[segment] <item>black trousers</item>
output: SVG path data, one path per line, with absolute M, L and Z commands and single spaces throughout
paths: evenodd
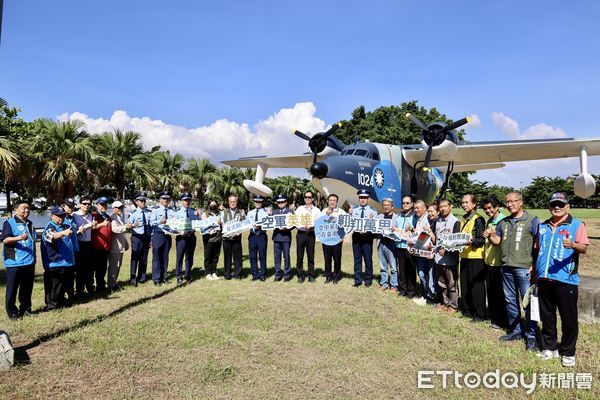
M 538 279 L 537 287 L 541 322 L 542 326 L 541 342 L 543 350 L 558 350 L 560 355 L 567 356 L 574 356 L 576 351 L 576 344 L 578 336 L 578 310 L 577 306 L 578 298 L 578 286 L 550 280 L 546 279 Z M 557 344 L 557 322 L 556 313 L 557 309 L 561 319 L 562 333 L 560 345 Z
M 85 288 L 89 294 L 94 292 L 94 268 L 91 242 L 79 241 L 79 251 L 76 255 L 76 268 L 75 272 L 76 280 L 76 290 L 77 294 L 83 294 Z
M 360 284 L 364 281 L 366 285 L 371 285 L 373 277 L 373 264 L 372 260 L 373 244 L 374 236 L 370 233 L 353 233 L 352 238 L 352 243 L 354 263 L 354 276 L 355 284 Z M 364 278 L 362 272 L 362 262 L 364 259 L 364 272 Z
M 485 320 L 486 302 L 486 297 L 485 282 L 487 275 L 486 265 L 482 259 L 465 259 L 460 259 L 460 295 L 462 302 L 462 312 L 464 316 L 478 320 Z
M 137 234 L 131 234 L 131 250 L 130 273 L 130 280 L 136 280 L 141 283 L 146 282 L 146 275 L 148 260 L 148 255 L 150 247 L 150 236 Z
M 196 246 L 197 240 L 195 234 L 184 236 L 176 236 L 176 277 L 181 279 L 182 272 L 183 260 L 185 255 L 185 279 L 190 281 L 191 277 L 191 271 L 193 264 L 193 259 L 194 253 Z
M 106 290 L 106 280 L 109 251 L 98 249 L 92 249 L 93 260 L 94 266 L 94 270 L 96 282 L 96 290 Z
M 398 287 L 400 295 L 411 298 L 415 296 L 416 292 L 416 268 L 411 256 L 407 249 L 403 249 L 399 248 L 397 252 Z
M 508 321 L 502 279 L 502 270 L 500 266 L 486 266 L 488 271 L 486 281 L 487 296 L 488 312 L 491 322 L 501 327 L 508 328 Z
M 49 293 L 46 293 L 47 305 L 48 309 L 53 309 L 65 306 L 72 302 L 74 290 L 73 287 L 73 277 L 74 271 L 73 267 L 57 267 L 55 268 L 48 268 L 48 273 L 50 281 L 49 289 Z M 67 298 L 64 297 L 66 293 Z
M 303 231 L 299 229 L 296 237 L 297 259 L 296 267 L 297 269 L 297 274 L 299 278 L 304 276 L 303 268 L 304 254 L 306 251 L 307 259 L 307 273 L 308 277 L 314 277 L 314 261 L 315 245 L 316 239 L 314 230 Z
M 226 279 L 230 279 L 232 276 L 231 272 L 232 262 L 232 258 L 234 267 L 233 276 L 235 278 L 240 278 L 242 270 L 242 251 L 241 236 L 239 236 L 235 239 L 231 240 L 223 240 L 224 268 L 224 275 Z
M 324 258 L 325 270 L 325 276 L 336 281 L 341 280 L 341 269 L 342 247 L 342 243 L 332 246 L 322 245 Z M 333 261 L 333 274 L 332 271 L 332 259 Z
M 206 275 L 216 273 L 217 266 L 219 257 L 221 252 L 221 241 L 209 241 L 211 238 L 211 236 L 207 234 L 202 236 L 203 240 L 204 250 L 204 266 Z
M 31 301 L 34 278 L 34 265 L 28 265 L 30 266 L 11 267 L 6 269 L 6 297 L 5 304 L 7 315 L 12 316 L 21 315 L 25 312 L 31 310 Z M 17 296 L 19 301 L 19 308 L 16 307 L 16 302 Z

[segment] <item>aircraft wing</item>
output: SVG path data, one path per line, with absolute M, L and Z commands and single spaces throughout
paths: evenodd
M 600 138 L 573 138 L 555 139 L 485 142 L 463 143 L 456 145 L 456 152 L 452 152 L 441 155 L 434 147 L 430 166 L 443 166 L 452 161 L 457 165 L 473 165 L 509 162 L 515 161 L 538 160 L 571 157 L 578 157 L 583 146 L 587 147 L 588 156 L 600 155 Z M 417 162 L 425 159 L 426 149 L 416 146 L 410 146 L 403 149 L 407 162 L 412 165 Z
M 289 156 L 274 157 L 260 156 L 221 161 L 224 164 L 232 167 L 243 168 L 256 168 L 258 163 L 261 163 L 270 168 L 309 168 L 313 161 L 313 155 L 309 153 L 308 154 Z

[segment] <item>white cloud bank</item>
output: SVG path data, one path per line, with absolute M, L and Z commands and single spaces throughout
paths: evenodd
M 113 113 L 110 119 L 92 118 L 80 112 L 65 113 L 58 116 L 58 120 L 81 120 L 90 133 L 98 133 L 115 129 L 136 131 L 142 135 L 142 141 L 146 150 L 159 144 L 163 150 L 169 150 L 173 153 L 178 152 L 188 157 L 206 157 L 215 162 L 226 159 L 269 154 L 298 154 L 308 151 L 307 142 L 293 135 L 295 128 L 310 134 L 326 130 L 328 124 L 315 116 L 316 108 L 312 102 L 297 103 L 293 108 L 284 108 L 251 126 L 247 123 L 239 123 L 224 119 L 218 120 L 210 125 L 191 128 L 169 124 L 159 120 L 146 117 L 131 117 L 126 111 L 118 110 Z
M 539 139 L 562 138 L 567 137 L 566 133 L 560 129 L 544 123 L 540 123 L 527 128 L 522 134 L 520 131 L 519 125 L 516 120 L 513 119 L 501 112 L 493 112 L 491 115 L 492 122 L 505 134 L 511 139 L 516 140 Z

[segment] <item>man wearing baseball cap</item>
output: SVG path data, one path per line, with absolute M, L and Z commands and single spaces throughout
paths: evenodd
M 74 233 L 70 225 L 64 224 L 64 218 L 66 214 L 62 207 L 58 206 L 51 207 L 51 219 L 46 226 L 42 234 L 41 249 L 42 263 L 45 271 L 48 275 L 49 285 L 45 287 L 47 303 L 46 309 L 50 310 L 70 305 L 73 300 L 73 276 L 75 261 L 75 257 L 73 249 L 73 242 L 70 238 Z M 65 294 L 68 296 L 65 300 Z
M 539 225 L 539 231 L 535 244 L 539 252 L 535 265 L 535 270 L 533 279 L 537 279 L 537 284 L 540 314 L 542 324 L 541 345 L 541 351 L 538 355 L 545 360 L 560 357 L 562 365 L 566 367 L 574 367 L 576 346 L 578 334 L 578 311 L 577 307 L 579 278 L 577 273 L 580 254 L 586 254 L 589 243 L 585 224 L 569 214 L 570 207 L 568 198 L 565 193 L 556 192 L 549 198 L 549 209 L 551 217 Z M 559 346 L 557 342 L 557 328 L 556 315 L 557 309 L 561 319 L 562 335 Z

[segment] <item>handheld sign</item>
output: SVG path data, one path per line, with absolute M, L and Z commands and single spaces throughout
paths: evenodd
M 339 226 L 337 217 L 324 215 L 315 220 L 315 227 L 316 239 L 326 245 L 331 246 L 336 245 L 342 241 L 345 235 L 344 228 Z
M 471 234 L 467 233 L 452 233 L 454 234 L 442 235 L 440 236 L 437 243 L 438 247 L 442 247 L 448 251 L 462 251 L 465 247 L 469 245 L 472 239 Z

